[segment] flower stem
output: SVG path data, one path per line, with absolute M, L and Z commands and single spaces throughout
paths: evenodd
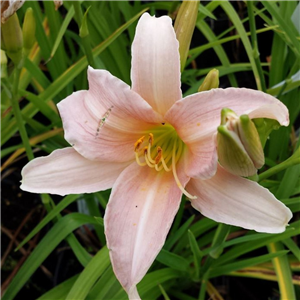
M 298 148 L 294 153 L 293 155 L 283 162 L 275 166 L 260 174 L 259 177 L 258 181 L 261 181 L 273 175 L 290 167 L 295 165 L 300 164 L 300 147 L 298 147 Z
M 207 278 L 203 278 L 201 282 L 200 292 L 199 295 L 198 299 L 201 300 L 205 300 L 205 299 L 207 284 L 208 279 Z
M 32 160 L 34 157 L 32 150 L 24 124 L 18 100 L 18 88 L 21 70 L 22 67 L 20 65 L 15 67 L 14 74 L 14 79 L 13 83 L 12 94 L 10 98 L 11 102 L 12 109 L 17 123 L 20 134 L 27 156 L 29 160 Z

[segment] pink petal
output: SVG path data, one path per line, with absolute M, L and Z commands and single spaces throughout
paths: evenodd
M 48 156 L 36 158 L 28 163 L 22 170 L 22 184 L 20 188 L 25 191 L 37 193 L 47 193 L 63 195 L 70 194 L 90 193 L 111 188 L 114 183 L 121 172 L 127 167 L 129 163 L 110 163 L 112 162 L 90 161 L 79 154 L 73 149 L 71 148 L 57 149 Z
M 104 219 L 107 242 L 114 271 L 118 279 L 128 294 L 132 296 L 132 299 L 137 299 L 135 286 L 144 276 L 164 244 L 167 235 L 179 206 L 182 194 L 175 182 L 172 173 L 158 172 L 146 166 L 142 168 L 133 162 L 120 176 L 113 187 L 109 202 L 106 211 Z M 188 179 L 179 168 L 178 174 L 182 184 L 185 185 Z
M 172 25 L 172 21 L 169 17 L 165 16 L 159 18 L 151 17 L 148 13 L 144 13 L 140 19 L 136 28 L 136 32 L 132 47 L 132 67 L 131 71 L 132 89 L 138 93 L 158 112 L 163 114 L 178 100 L 182 98 L 180 76 L 180 68 L 179 45 L 175 35 L 174 29 Z
M 214 136 L 220 123 L 221 110 L 224 108 L 231 108 L 237 115 L 248 114 L 252 118 L 270 118 L 275 119 L 282 125 L 288 125 L 289 121 L 288 116 L 288 111 L 284 104 L 275 98 L 262 92 L 243 88 L 230 88 L 226 89 L 216 89 L 191 95 L 175 103 L 170 110 L 166 113 L 165 118 L 174 126 L 182 140 L 186 143 L 193 155 L 190 159 L 191 162 L 186 171 L 188 176 L 200 178 L 207 178 L 214 174 L 216 164 L 215 145 L 215 141 Z
M 283 232 L 292 216 L 291 211 L 283 204 L 279 201 L 265 188 L 254 182 L 231 174 L 224 170 L 222 167 L 218 166 L 218 170 L 215 176 L 210 179 L 204 181 L 192 179 L 189 183 L 187 189 L 190 192 L 195 194 L 198 198 L 192 201 L 192 206 L 207 217 L 219 222 L 242 227 L 248 229 L 252 229 L 258 232 L 277 233 Z
M 217 167 L 217 154 L 216 147 L 215 138 L 213 134 L 205 136 L 200 140 L 194 143 L 186 143 L 188 147 L 188 152 L 186 156 L 185 173 L 186 171 L 187 176 L 194 178 L 202 179 L 202 180 L 210 178 L 215 175 Z
M 89 68 L 88 73 L 90 87 L 88 91 L 82 91 L 74 93 L 58 104 L 58 106 L 62 119 L 65 132 L 65 138 L 80 154 L 89 159 L 94 160 L 104 160 L 120 162 L 130 160 L 134 158 L 134 143 L 145 133 L 142 132 L 155 124 L 163 121 L 161 116 L 157 113 L 153 111 L 149 104 L 138 95 L 130 89 L 130 87 L 106 71 Z M 105 121 L 101 121 L 104 117 Z

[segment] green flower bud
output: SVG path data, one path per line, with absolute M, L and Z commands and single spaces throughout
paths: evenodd
M 280 125 L 277 120 L 271 119 L 259 118 L 255 118 L 257 119 L 253 119 L 253 121 L 257 129 L 263 148 L 270 134 L 273 130 L 278 130 L 280 127 Z
M 183 1 L 178 12 L 174 26 L 175 34 L 176 32 L 176 37 L 179 42 L 179 48 L 181 67 L 181 71 L 184 69 L 192 37 L 197 19 L 198 9 L 200 1 Z
M 90 8 L 89 6 L 85 13 L 82 19 L 82 21 L 79 32 L 79 36 L 82 38 L 83 38 L 89 35 L 89 33 L 87 21 L 87 15 Z
M 26 50 L 28 51 L 31 49 L 34 44 L 36 40 L 35 36 L 36 28 L 36 24 L 33 10 L 30 6 L 26 11 L 24 19 L 22 31 L 23 31 L 24 46 L 25 52 Z
M 0 50 L 0 54 L 1 66 L 1 78 L 3 78 L 7 77 L 7 58 L 5 52 L 6 51 Z
M 217 139 L 217 150 L 220 164 L 227 170 L 233 174 L 246 177 L 255 175 L 258 169 L 262 167 L 264 163 L 264 154 L 261 142 L 256 127 L 248 115 L 243 115 L 239 117 L 230 109 L 223 109 L 221 113 L 221 124 L 218 128 Z
M 219 86 L 219 71 L 216 69 L 212 69 L 207 75 L 204 80 L 200 87 L 199 86 L 198 92 L 200 92 L 209 90 L 220 87 Z
M 14 63 L 16 65 L 19 63 L 22 58 L 23 39 L 18 17 L 16 13 L 14 13 L 1 27 L 1 49 L 5 50 L 7 55 Z

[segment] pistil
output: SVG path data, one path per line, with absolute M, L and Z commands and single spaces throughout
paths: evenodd
M 180 143 L 179 147 L 179 151 L 178 151 L 180 154 L 176 153 L 177 142 L 175 139 L 173 148 L 172 165 L 172 169 L 174 178 L 177 184 L 177 185 L 184 195 L 191 199 L 197 199 L 197 197 L 192 195 L 186 191 L 180 182 L 180 181 L 177 175 L 176 168 L 176 162 L 178 158 L 178 156 L 180 156 L 182 150 L 182 146 Z

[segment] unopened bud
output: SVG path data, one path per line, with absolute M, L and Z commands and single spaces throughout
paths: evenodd
M 218 128 L 217 139 L 217 150 L 220 164 L 231 173 L 240 176 L 246 177 L 255 175 L 258 169 L 262 167 L 264 163 L 264 154 L 259 135 L 254 124 L 247 114 L 239 117 L 230 109 L 223 109 L 221 113 L 221 124 Z
M 204 80 L 200 87 L 199 86 L 198 92 L 207 91 L 212 89 L 220 87 L 219 86 L 219 71 L 216 69 L 212 69 L 207 75 Z
M 83 38 L 89 35 L 89 33 L 87 21 L 87 15 L 90 8 L 89 6 L 85 13 L 82 19 L 82 20 L 79 32 L 79 36 L 82 38 Z
M 31 7 L 29 7 L 26 11 L 23 24 L 23 28 L 22 29 L 23 33 L 24 47 L 25 51 L 29 51 L 32 47 L 34 44 L 36 40 L 35 35 L 36 28 L 36 24 L 35 20 L 34 13 Z
M 3 78 L 7 77 L 7 58 L 5 52 L 6 51 L 0 50 L 0 54 L 1 66 L 1 78 Z
M 271 119 L 257 118 L 253 120 L 254 123 L 258 132 L 263 148 L 270 134 L 273 130 L 278 130 L 280 127 L 280 125 L 277 120 Z
M 176 37 L 179 42 L 179 49 L 181 66 L 181 70 L 183 70 L 185 66 L 186 61 L 190 45 L 196 22 L 197 19 L 198 9 L 200 1 L 183 1 L 178 12 L 174 26 L 175 34 L 176 32 Z
M 18 17 L 16 13 L 14 13 L 1 27 L 1 49 L 5 50 L 8 57 L 15 63 L 13 64 L 18 64 L 22 58 L 23 39 Z

